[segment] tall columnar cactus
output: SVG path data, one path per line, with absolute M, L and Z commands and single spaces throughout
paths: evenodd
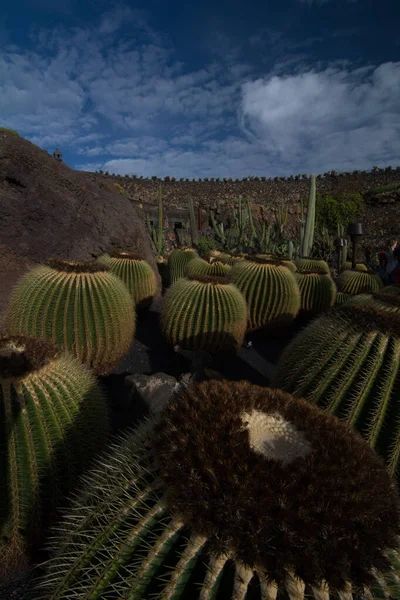
M 237 352 L 243 343 L 246 331 L 247 315 L 246 301 L 240 292 L 225 276 L 199 275 L 189 275 L 187 279 L 180 279 L 171 286 L 165 295 L 160 322 L 163 333 L 168 343 L 172 345 L 178 344 L 181 348 L 189 350 L 204 350 L 210 352 Z
M 307 272 L 314 271 L 319 273 L 323 272 L 330 275 L 330 270 L 329 266 L 326 261 L 320 259 L 302 258 L 297 258 L 294 262 L 299 272 Z
M 186 598 L 204 600 L 270 600 L 274 598 L 329 600 L 338 592 L 348 600 L 369 590 L 378 598 L 395 591 L 392 580 L 398 572 L 399 499 L 379 457 L 356 435 L 335 418 L 281 391 L 255 386 L 246 381 L 207 381 L 180 391 L 160 416 L 151 418 L 120 441 L 87 478 L 81 494 L 67 513 L 51 544 L 51 557 L 38 591 L 43 600 L 126 598 L 137 600 L 152 598 L 182 600 Z
M 170 284 L 174 283 L 179 279 L 184 277 L 185 275 L 184 271 L 187 264 L 193 259 L 198 257 L 197 252 L 192 248 L 180 248 L 172 251 L 168 258 L 168 265 Z
M 160 183 L 159 190 L 158 221 L 157 226 L 151 226 L 149 215 L 146 215 L 146 223 L 150 237 L 157 253 L 160 257 L 164 253 L 165 247 L 164 236 L 163 232 L 164 222 L 164 211 L 162 195 L 162 186 Z
M 266 327 L 275 327 L 290 324 L 298 314 L 300 307 L 300 292 L 294 274 L 279 260 L 267 260 L 250 255 L 245 261 L 241 261 L 234 265 L 228 277 L 236 285 L 243 294 L 246 300 L 248 308 L 248 330 L 250 331 Z
M 216 257 L 213 259 L 208 259 L 196 258 L 189 262 L 185 267 L 184 272 L 185 276 L 207 275 L 226 275 L 231 270 L 231 266 L 223 263 Z
M 293 261 L 294 246 L 293 242 L 294 241 L 290 240 L 288 242 L 288 256 L 289 260 Z
M 128 289 L 133 299 L 137 309 L 146 308 L 150 306 L 157 292 L 157 282 L 155 274 L 150 265 L 139 254 L 123 251 L 113 251 L 104 255 L 97 261 L 108 266 L 112 272 L 122 280 Z
M 354 295 L 378 291 L 383 287 L 383 283 L 377 274 L 373 271 L 362 271 L 355 269 L 351 270 L 342 271 L 336 281 L 338 291 L 348 294 Z
M 188 200 L 188 206 L 190 222 L 191 232 L 192 245 L 197 246 L 198 240 L 199 239 L 198 230 L 199 228 L 196 219 L 193 201 L 194 200 L 190 197 Z
M 50 517 L 56 517 L 58 505 L 65 502 L 65 496 L 70 493 L 77 481 L 77 477 L 104 445 L 108 429 L 108 417 L 105 398 L 93 374 L 76 359 L 56 346 L 52 341 L 25 336 L 0 335 L 0 571 L 0 578 L 18 571 L 29 563 L 33 552 L 42 542 Z
M 5 319 L 5 328 L 10 333 L 16 334 L 20 333 L 51 339 L 64 348 L 68 350 L 99 375 L 110 374 L 122 357 L 129 349 L 134 338 L 136 313 L 130 294 L 124 283 L 103 264 L 59 259 L 50 259 L 47 264 L 35 267 L 18 281 L 11 295 Z
M 314 237 L 315 222 L 316 212 L 316 181 L 315 176 L 313 173 L 310 177 L 310 186 L 308 204 L 306 220 L 303 238 L 300 251 L 300 257 L 308 257 L 310 254 L 312 249 Z
M 300 290 L 301 300 L 301 309 L 303 313 L 314 314 L 320 313 L 334 306 L 337 292 L 335 284 L 331 277 L 323 273 L 309 272 L 296 272 L 295 277 Z
M 284 350 L 278 362 L 273 385 L 318 405 L 346 421 L 352 427 L 358 430 L 366 440 L 385 460 L 390 474 L 400 483 L 400 361 L 400 315 L 376 305 L 359 302 L 346 304 L 318 318 L 301 331 Z

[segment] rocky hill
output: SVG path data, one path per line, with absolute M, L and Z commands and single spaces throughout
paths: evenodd
M 0 326 L 12 286 L 27 269 L 51 257 L 92 260 L 107 251 L 117 247 L 139 252 L 148 260 L 159 278 L 145 225 L 131 202 L 116 192 L 111 182 L 101 180 L 93 181 L 86 174 L 69 168 L 66 164 L 57 161 L 46 152 L 30 142 L 7 131 L 0 131 Z

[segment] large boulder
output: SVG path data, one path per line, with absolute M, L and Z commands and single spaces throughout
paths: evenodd
M 129 200 L 116 192 L 114 185 L 105 181 L 93 182 L 87 174 L 72 169 L 55 159 L 39 147 L 24 139 L 6 131 L 0 131 L 0 328 L 3 321 L 5 310 L 12 287 L 27 269 L 51 257 L 56 257 L 83 260 L 92 260 L 116 247 L 140 253 L 151 265 L 156 274 L 160 292 L 161 282 L 144 223 Z

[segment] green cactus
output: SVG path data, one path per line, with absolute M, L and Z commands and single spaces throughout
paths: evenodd
M 242 254 L 238 254 L 226 252 L 220 252 L 216 258 L 221 262 L 230 266 L 232 266 L 238 262 L 242 261 L 244 260 L 246 255 Z
M 158 255 L 161 256 L 165 253 L 165 243 L 163 229 L 164 212 L 162 196 L 162 186 L 160 183 L 159 190 L 159 204 L 158 221 L 157 226 L 151 226 L 149 215 L 146 215 L 146 223 L 151 240 Z
M 188 262 L 184 269 L 184 273 L 185 277 L 189 276 L 204 275 L 225 275 L 231 270 L 231 266 L 223 263 L 222 261 L 218 260 L 218 256 L 208 260 L 200 258 L 196 258 Z
M 361 294 L 371 292 L 376 292 L 383 288 L 383 283 L 375 271 L 363 271 L 355 269 L 349 269 L 340 273 L 336 281 L 338 291 L 348 294 L 353 295 Z
M 399 592 L 394 578 L 400 573 L 398 552 L 399 500 L 381 461 L 362 439 L 339 421 L 310 405 L 278 390 L 258 387 L 246 381 L 208 381 L 180 390 L 161 414 L 152 417 L 120 440 L 85 479 L 83 490 L 66 514 L 51 543 L 51 557 L 37 589 L 42 600 L 125 598 L 131 600 L 183 600 L 187 598 L 203 600 L 270 600 L 274 598 L 329 600 L 339 592 L 341 598 L 352 599 L 352 592 L 364 596 L 368 589 L 376 598 Z
M 264 254 L 254 254 L 255 258 L 259 258 L 267 260 L 280 260 L 284 266 L 288 267 L 290 271 L 294 273 L 297 272 L 297 268 L 294 262 L 289 258 L 282 257 L 278 257 L 272 254 L 268 253 Z
M 160 256 L 156 258 L 156 260 L 157 268 L 160 275 L 161 280 L 164 287 L 167 287 L 169 284 L 169 276 L 168 259 L 164 257 Z
M 130 294 L 124 283 L 104 264 L 70 260 L 50 259 L 47 264 L 33 268 L 18 281 L 11 295 L 5 318 L 5 327 L 8 332 L 14 334 L 20 333 L 51 339 L 63 348 L 69 351 L 99 375 L 106 375 L 110 373 L 129 349 L 134 338 L 136 313 Z
M 359 271 L 364 271 L 364 272 L 368 270 L 366 265 L 362 263 L 356 263 L 356 265 L 355 269 Z M 342 263 L 342 270 L 351 270 L 352 268 L 352 262 L 348 261 L 344 261 L 346 262 Z
M 298 271 L 301 272 L 305 271 L 306 272 L 314 271 L 318 273 L 324 273 L 330 275 L 330 270 L 329 266 L 326 261 L 319 259 L 313 259 L 306 257 L 308 258 L 299 258 L 294 261 Z
M 44 533 L 49 524 L 49 519 L 57 516 L 57 507 L 71 491 L 82 471 L 102 448 L 105 442 L 108 430 L 108 412 L 104 394 L 100 389 L 93 374 L 76 359 L 56 346 L 52 341 L 26 336 L 0 335 L 0 577 L 6 577 L 28 566 L 35 550 L 43 543 Z
M 349 302 L 318 318 L 297 335 L 284 350 L 278 362 L 273 385 L 318 405 L 346 421 L 352 427 L 358 430 L 371 446 L 384 458 L 391 476 L 400 482 L 400 428 L 399 395 L 400 373 L 400 321 L 396 313 L 381 306 L 361 302 Z
M 182 248 L 173 250 L 168 258 L 168 265 L 170 284 L 174 283 L 179 279 L 185 276 L 184 270 L 188 262 L 198 257 L 197 252 L 192 248 L 186 248 Z
M 361 304 L 373 305 L 375 307 L 381 310 L 388 312 L 399 313 L 400 309 L 400 296 L 397 294 L 385 293 L 384 288 L 382 291 L 369 294 L 361 294 L 353 296 L 349 294 L 348 304 L 354 305 Z
M 113 273 L 119 277 L 124 283 L 128 289 L 135 303 L 136 309 L 148 308 L 151 304 L 157 292 L 157 282 L 155 274 L 150 265 L 139 255 L 134 253 L 122 251 L 113 251 L 98 258 L 98 262 L 107 265 Z
M 215 217 L 213 211 L 210 211 L 210 218 L 213 229 L 216 235 L 217 240 L 225 247 L 226 243 L 226 236 L 223 223 L 217 223 L 215 219 Z
M 303 238 L 301 246 L 300 255 L 303 258 L 309 256 L 312 250 L 314 234 L 316 213 L 316 181 L 315 176 L 313 173 L 310 177 L 310 187 L 306 220 Z
M 268 260 L 249 255 L 246 260 L 238 262 L 233 266 L 229 276 L 230 281 L 236 285 L 243 294 L 246 300 L 248 308 L 248 330 L 252 331 L 257 329 L 283 326 L 291 323 L 298 314 L 300 307 L 300 292 L 294 274 L 279 260 Z
M 335 284 L 330 275 L 322 273 L 310 272 L 295 272 L 295 277 L 300 290 L 301 300 L 301 312 L 314 315 L 318 313 L 323 312 L 334 306 L 337 292 Z
M 237 288 L 229 282 L 226 276 L 206 275 L 189 275 L 187 279 L 180 279 L 173 284 L 166 293 L 160 319 L 161 328 L 168 343 L 172 345 L 178 345 L 184 349 L 191 350 L 204 350 L 210 352 L 237 352 L 243 343 L 246 331 L 247 315 L 247 309 L 245 300 Z
M 347 302 L 352 298 L 355 297 L 350 294 L 346 294 L 341 292 L 337 292 L 336 295 L 335 305 L 338 306 L 339 306 Z
M 288 256 L 289 260 L 293 261 L 294 248 L 294 244 L 292 240 L 289 240 L 288 243 Z
M 383 287 L 382 291 L 383 293 L 392 294 L 400 294 L 400 284 L 393 284 Z

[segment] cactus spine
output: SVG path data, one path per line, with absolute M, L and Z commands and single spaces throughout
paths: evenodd
M 166 293 L 160 321 L 162 331 L 169 344 L 176 345 L 188 350 L 204 350 L 210 352 L 237 352 L 243 343 L 246 330 L 247 316 L 247 309 L 245 300 L 237 288 L 229 282 L 225 276 L 199 275 L 193 275 L 186 279 L 180 279 L 173 284 Z
M 315 314 L 322 312 L 334 306 L 337 292 L 335 284 L 331 277 L 325 274 L 312 272 L 296 272 L 295 277 L 300 290 L 301 300 L 301 309 L 304 313 Z
M 294 274 L 278 260 L 267 260 L 249 256 L 247 260 L 236 263 L 229 274 L 229 278 L 239 289 L 243 294 L 246 300 L 248 308 L 248 330 L 250 331 L 266 327 L 275 327 L 290 324 L 298 314 L 300 307 L 300 292 Z
M 356 270 L 360 271 L 364 271 L 364 272 L 368 270 L 365 264 L 361 263 L 356 263 Z M 349 261 L 345 261 L 342 265 L 342 269 L 345 270 L 351 270 L 352 268 L 352 263 Z
M 379 276 L 373 271 L 365 271 L 356 269 L 354 270 L 350 270 L 342 271 L 337 278 L 336 283 L 338 291 L 348 294 L 353 295 L 361 294 L 371 292 L 377 292 L 384 286 Z
M 47 265 L 41 265 L 31 270 L 17 282 L 10 299 L 5 319 L 5 327 L 8 332 L 16 334 L 20 333 L 50 339 L 73 354 L 83 363 L 100 375 L 105 375 L 110 373 L 129 349 L 134 338 L 136 313 L 130 294 L 124 283 L 103 264 L 57 259 L 50 259 Z
M 310 186 L 308 204 L 306 220 L 304 234 L 301 246 L 300 253 L 300 257 L 308 257 L 312 249 L 313 244 L 315 223 L 316 201 L 316 181 L 315 176 L 313 173 L 310 177 Z
M 318 405 L 347 422 L 350 426 L 358 430 L 366 440 L 384 459 L 390 475 L 400 483 L 400 422 L 399 401 L 400 369 L 400 323 L 398 314 L 379 305 L 370 304 L 354 299 L 331 312 L 319 317 L 298 334 L 284 350 L 278 362 L 273 385 Z
M 96 381 L 94 375 L 75 358 L 63 352 L 52 341 L 24 336 L 0 335 L 0 515 L 0 573 L 3 577 L 16 572 L 32 558 L 32 553 L 43 541 L 44 532 L 49 524 L 49 516 L 56 516 L 56 509 L 75 485 L 78 476 L 104 445 L 108 428 L 108 416 L 105 398 Z
M 320 259 L 302 258 L 297 258 L 294 262 L 299 272 L 310 272 L 312 271 L 320 273 L 330 274 L 330 270 L 329 266 L 326 261 Z
M 231 270 L 231 266 L 227 265 L 222 262 L 217 257 L 209 260 L 205 260 L 201 258 L 196 258 L 188 262 L 184 269 L 184 273 L 186 277 L 191 276 L 195 277 L 197 275 L 226 275 Z
M 170 283 L 171 284 L 175 283 L 178 279 L 182 278 L 186 275 L 184 271 L 188 262 L 198 257 L 197 252 L 192 248 L 183 248 L 179 249 L 176 249 L 172 251 L 168 258 L 168 267 Z
M 65 517 L 52 544 L 52 555 L 40 586 L 41 600 L 94 599 L 119 597 L 139 600 L 155 596 L 160 599 L 243 600 L 250 597 L 260 600 L 282 597 L 299 600 L 309 597 L 328 600 L 337 592 L 351 600 L 352 592 L 361 595 L 367 585 L 373 594 L 386 594 L 394 589 L 388 583 L 400 569 L 397 548 L 399 528 L 399 501 L 380 460 L 363 441 L 336 419 L 282 392 L 252 385 L 245 381 L 207 381 L 180 391 L 160 416 L 151 418 L 121 440 L 86 479 L 84 488 Z M 374 569 L 388 573 L 390 562 L 395 570 L 378 581 Z
M 134 253 L 119 251 L 113 251 L 98 258 L 98 262 L 107 265 L 113 273 L 123 281 L 130 293 L 137 309 L 146 308 L 150 306 L 157 292 L 157 283 L 155 275 L 150 265 L 140 256 Z

